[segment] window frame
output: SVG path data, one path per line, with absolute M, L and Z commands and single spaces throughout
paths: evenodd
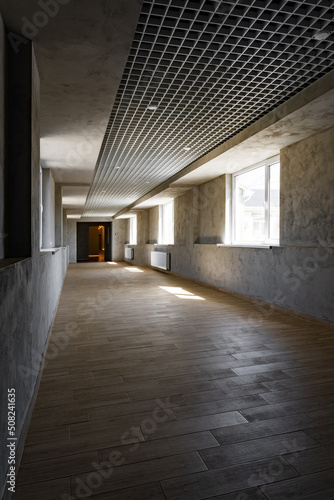
M 129 220 L 129 244 L 132 245 L 137 245 L 138 234 L 137 221 L 137 215 L 133 215 L 135 216 L 131 216 Z
M 174 245 L 175 238 L 174 229 L 174 199 L 171 200 L 163 204 L 159 205 L 159 234 L 158 238 L 159 244 L 166 245 Z M 166 227 L 165 229 L 166 221 L 166 207 L 170 205 L 172 205 L 172 209 L 171 232 L 172 239 L 169 241 L 165 238 L 166 234 Z
M 270 245 L 279 246 L 280 242 L 280 235 L 278 239 L 270 238 L 270 167 L 277 164 L 280 166 L 280 156 L 277 155 L 240 170 L 232 173 L 232 187 L 231 185 L 232 193 L 231 228 L 231 241 L 233 246 L 262 246 L 264 247 Z M 264 202 L 264 213 L 265 235 L 264 240 L 260 241 L 255 240 L 239 241 L 236 237 L 236 226 L 237 222 L 236 209 L 236 179 L 238 176 L 250 171 L 254 170 L 261 167 L 265 167 L 265 179 Z M 279 206 L 279 213 L 280 211 L 280 204 Z M 279 188 L 279 194 L 280 192 L 280 186 Z
M 42 250 L 43 246 L 43 173 L 42 166 L 40 166 L 39 179 L 39 249 Z

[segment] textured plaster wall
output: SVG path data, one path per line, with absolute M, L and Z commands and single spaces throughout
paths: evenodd
M 5 73 L 4 69 L 5 63 L 5 45 L 4 41 L 5 39 L 4 28 L 1 16 L 0 14 L 0 259 L 4 258 L 4 240 L 5 236 L 4 231 L 4 168 L 5 154 L 4 150 L 5 142 L 4 144 L 5 137 L 4 114 L 5 109 L 4 96 L 5 81 L 4 77 Z
M 55 246 L 58 247 L 65 246 L 63 236 L 63 219 L 62 196 L 62 186 L 56 183 L 55 186 Z
M 62 210 L 63 214 L 62 231 L 63 245 L 64 247 L 68 245 L 67 240 L 67 217 L 66 210 Z
M 66 230 L 67 228 L 66 235 L 66 241 L 69 248 L 69 260 L 72 264 L 73 263 L 77 262 L 77 224 L 76 220 L 72 219 L 67 219 Z
M 150 251 L 167 251 L 171 253 L 171 271 L 200 281 L 327 321 L 334 321 L 333 296 L 334 269 L 333 226 L 333 178 L 334 138 L 332 129 L 290 146 L 281 152 L 281 175 L 282 181 L 281 196 L 282 208 L 281 212 L 282 240 L 280 247 L 269 249 L 228 247 L 218 247 L 212 242 L 224 236 L 225 206 L 228 177 L 223 176 L 191 190 L 174 200 L 174 223 L 175 245 L 154 247 L 153 243 L 158 234 L 158 206 L 149 210 L 149 244 L 135 247 L 135 263 L 139 265 L 150 265 Z M 254 305 L 255 324 L 260 326 L 262 315 Z
M 158 243 L 159 233 L 159 206 L 157 206 L 150 209 L 149 208 L 148 215 L 148 222 L 149 226 L 148 231 L 148 239 L 147 243 L 151 244 Z
M 113 232 L 112 239 L 112 261 L 124 261 L 124 244 L 127 239 L 127 223 L 128 223 L 127 219 L 117 219 L 113 222 L 112 227 Z
M 174 241 L 175 245 L 187 246 L 191 246 L 199 235 L 198 229 L 199 213 L 199 209 L 194 204 L 194 199 L 197 199 L 197 193 L 192 190 L 188 190 L 184 195 L 174 199 Z
M 146 244 L 149 238 L 148 234 L 149 224 L 149 215 L 148 210 L 143 210 L 138 212 L 137 213 L 137 243 L 138 245 L 142 245 Z
M 283 166 L 281 176 L 281 245 L 315 245 L 334 244 L 334 226 L 333 222 L 334 204 L 334 127 L 320 134 L 312 136 L 282 150 L 281 155 L 281 161 Z
M 225 176 L 221 176 L 213 180 L 201 185 L 193 190 L 193 205 L 194 215 L 197 215 L 198 219 L 197 233 L 195 241 L 199 243 L 222 243 L 225 221 Z
M 31 158 L 32 180 L 32 212 L 31 216 L 32 238 L 32 257 L 0 269 L 0 350 L 1 354 L 0 375 L 0 408 L 7 407 L 6 398 L 8 388 L 16 388 L 16 434 L 18 438 L 17 457 L 17 465 L 20 460 L 26 428 L 28 423 L 35 390 L 50 329 L 60 294 L 67 265 L 67 249 L 61 249 L 54 256 L 50 253 L 40 253 L 39 248 L 39 167 L 40 163 L 39 152 L 39 80 L 35 62 L 33 58 L 32 115 L 32 153 Z M 6 448 L 3 440 L 7 437 L 7 425 L 5 412 L 2 412 L 0 418 L 1 455 L 0 460 L 0 497 L 2 498 L 6 488 L 7 460 L 7 454 L 3 452 Z M 1 122 L 0 129 L 4 126 Z
M 43 248 L 51 248 L 55 246 L 55 182 L 51 170 L 43 168 L 43 172 L 42 176 L 43 180 L 43 216 L 42 214 L 43 220 Z

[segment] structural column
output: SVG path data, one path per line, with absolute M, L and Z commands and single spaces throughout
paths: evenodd
M 42 248 L 50 248 L 54 246 L 51 235 L 51 206 L 50 202 L 51 194 L 51 170 L 43 167 L 42 172 L 42 204 L 43 208 L 42 221 Z
M 62 195 L 62 187 L 60 184 L 56 184 L 55 187 L 55 247 L 63 247 L 63 218 Z

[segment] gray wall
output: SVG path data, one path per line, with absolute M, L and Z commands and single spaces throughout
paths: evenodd
M 334 127 L 320 134 L 316 135 L 283 149 L 281 153 L 282 170 L 281 179 L 281 245 L 299 245 L 303 246 L 314 245 L 334 244 L 334 226 L 333 222 L 334 200 Z
M 43 243 L 42 248 L 51 248 L 55 246 L 55 182 L 52 174 L 51 169 L 42 168 L 43 186 Z
M 127 240 L 127 226 L 128 222 L 127 219 L 115 219 L 112 224 L 112 261 L 120 261 L 124 260 L 124 245 Z
M 66 230 L 66 242 L 69 247 L 69 261 L 74 264 L 77 260 L 77 221 L 74 219 L 67 219 Z
M 211 181 L 201 185 L 197 188 L 193 189 L 193 199 L 192 210 L 195 218 L 194 223 L 194 240 L 198 243 L 222 243 L 225 223 L 225 176 L 221 176 Z
M 62 205 L 62 186 L 59 184 L 55 184 L 55 246 L 60 247 L 65 246 L 63 234 L 64 233 L 63 220 L 64 217 Z
M 281 151 L 281 247 L 269 249 L 228 247 L 217 247 L 214 243 L 224 236 L 226 186 L 229 176 L 223 176 L 191 190 L 174 200 L 175 245 L 155 247 L 152 243 L 158 236 L 158 207 L 147 210 L 149 245 L 138 244 L 134 251 L 134 265 L 146 265 L 150 264 L 150 252 L 158 249 L 171 252 L 172 272 L 207 283 L 323 320 L 334 321 L 333 298 L 334 267 L 333 208 L 333 187 L 334 127 L 316 136 L 312 136 Z M 254 306 L 254 315 L 257 325 L 261 323 L 262 314 Z
M 0 259 L 4 258 L 4 240 L 5 236 L 4 225 L 4 166 L 5 156 L 4 146 L 5 148 L 4 139 L 5 132 L 4 127 L 4 100 L 5 76 L 5 71 L 4 67 L 5 63 L 4 56 L 5 58 L 4 35 L 4 28 L 1 16 L 0 14 Z
M 7 388 L 16 388 L 16 435 L 18 437 L 17 466 L 20 460 L 26 429 L 29 419 L 43 356 L 60 294 L 67 265 L 67 249 L 60 249 L 54 256 L 50 253 L 39 253 L 39 224 L 40 220 L 39 199 L 39 143 L 40 139 L 39 128 L 39 80 L 35 62 L 33 57 L 32 117 L 32 141 L 31 172 L 32 176 L 31 195 L 32 208 L 31 213 L 31 257 L 11 265 L 4 265 L 0 270 L 0 350 L 1 354 L 0 377 L 0 408 L 7 407 Z M 7 424 L 5 412 L 1 412 L 0 431 L 1 441 L 0 474 L 0 497 L 2 498 L 6 487 L 7 461 L 7 454 L 2 451 L 6 449 L 4 442 L 7 436 Z M 1 116 L 0 129 L 1 135 L 4 129 L 3 115 Z
M 147 243 L 154 244 L 154 243 L 158 243 L 159 233 L 159 206 L 149 209 L 148 214 L 148 239 Z

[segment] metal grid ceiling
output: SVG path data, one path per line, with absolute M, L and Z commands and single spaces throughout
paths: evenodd
M 228 139 L 333 69 L 334 57 L 334 2 L 327 0 L 305 0 L 299 1 L 267 0 L 212 1 L 206 0 L 144 0 L 138 25 L 97 163 L 94 178 L 85 207 L 84 215 L 113 215 L 130 204 L 210 150 Z M 321 31 L 332 32 L 327 39 L 320 41 L 313 37 Z

